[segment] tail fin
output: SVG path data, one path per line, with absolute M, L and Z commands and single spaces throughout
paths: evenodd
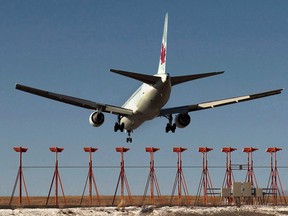
M 165 17 L 164 27 L 162 40 L 161 49 L 159 64 L 158 71 L 157 75 L 158 74 L 165 74 L 166 72 L 166 62 L 167 46 L 167 39 L 168 23 L 168 12 Z

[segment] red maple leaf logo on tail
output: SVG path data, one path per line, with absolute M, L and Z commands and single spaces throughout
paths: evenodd
M 165 62 L 166 54 L 166 50 L 163 43 L 162 42 L 161 50 L 160 61 L 161 59 L 161 64 L 164 64 Z

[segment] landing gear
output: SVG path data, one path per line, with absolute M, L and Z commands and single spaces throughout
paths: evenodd
M 122 132 L 124 131 L 124 127 L 125 127 L 124 123 L 121 123 L 121 120 L 123 116 L 119 115 L 118 116 L 118 121 L 115 123 L 114 128 L 114 132 L 117 132 L 118 130 Z M 128 136 L 126 140 L 127 143 L 132 143 L 131 132 L 134 132 L 131 130 L 127 130 Z
M 122 133 L 124 130 L 124 123 L 120 124 L 121 118 L 122 118 L 119 114 L 118 119 L 119 120 L 115 123 L 114 128 L 114 132 L 117 132 L 119 129 Z
M 175 133 L 176 128 L 176 124 L 175 123 L 173 124 L 167 123 L 165 130 L 167 134 L 170 130 L 172 133 Z
M 127 143 L 132 143 L 131 132 L 133 132 L 129 130 L 127 131 L 128 135 L 128 136 L 126 140 Z
M 116 122 L 114 126 L 114 132 L 117 132 L 119 129 L 122 133 L 124 130 L 124 123 L 120 124 L 117 122 Z
M 171 114 L 164 117 L 166 117 L 169 121 L 169 123 L 167 123 L 165 130 L 167 134 L 170 130 L 172 133 L 175 133 L 176 127 L 176 123 L 173 124 L 172 121 L 173 123 L 173 118 Z

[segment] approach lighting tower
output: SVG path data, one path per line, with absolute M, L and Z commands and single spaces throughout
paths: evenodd
M 202 188 L 203 190 L 203 205 L 207 205 L 208 203 L 208 195 L 211 195 L 211 200 L 214 205 L 215 203 L 215 199 L 214 192 L 211 179 L 209 174 L 208 165 L 208 152 L 212 151 L 213 149 L 214 148 L 203 147 L 199 147 L 198 152 L 202 153 L 202 173 L 199 184 L 197 192 L 197 196 L 195 201 L 195 205 L 197 205 L 201 194 Z
M 130 150 L 128 149 L 130 148 L 120 147 L 116 147 L 116 152 L 119 152 L 120 154 L 120 171 L 119 176 L 116 187 L 112 203 L 113 206 L 116 198 L 117 191 L 120 183 L 121 187 L 121 200 L 118 206 L 121 207 L 125 205 L 124 188 L 124 184 L 126 185 L 126 189 L 128 194 L 128 197 L 131 205 L 133 202 L 133 201 L 130 190 L 128 182 L 125 171 L 124 160 L 124 153 Z
M 182 189 L 184 193 L 186 200 L 186 205 L 188 206 L 190 202 L 188 190 L 184 175 L 182 168 L 182 152 L 186 151 L 188 149 L 186 148 L 178 147 L 174 147 L 173 150 L 173 152 L 177 153 L 178 158 L 177 163 L 177 171 L 174 183 L 170 200 L 170 205 L 172 205 L 172 203 L 176 188 L 177 186 L 178 192 L 178 197 L 177 202 L 179 207 L 180 206 L 182 205 Z
M 232 183 L 235 181 L 234 176 L 232 170 L 232 162 L 231 153 L 236 150 L 238 149 L 230 147 L 229 147 L 225 147 L 220 150 L 226 154 L 226 170 L 223 183 L 222 186 L 223 187 L 231 188 L 232 187 Z
M 64 202 L 66 206 L 66 199 L 65 197 L 63 185 L 60 176 L 58 162 L 58 153 L 61 153 L 64 149 L 65 148 L 52 147 L 48 149 L 55 154 L 55 165 L 54 174 L 51 183 L 48 195 L 46 202 L 46 207 L 48 204 L 48 203 L 50 196 L 54 181 L 55 179 L 55 204 L 57 207 L 59 203 L 58 200 L 58 186 L 60 182 L 60 185 L 64 201 Z
M 160 188 L 158 183 L 157 178 L 154 167 L 154 153 L 159 150 L 160 150 L 159 148 L 149 147 L 148 147 L 144 150 L 149 153 L 150 153 L 150 169 L 146 184 L 143 197 L 142 200 L 142 204 L 143 206 L 146 198 L 147 192 L 149 186 L 150 184 L 150 205 L 154 205 L 154 189 L 155 187 L 160 203 L 163 203 L 161 196 Z
M 233 199 L 231 195 L 232 183 L 235 181 L 234 176 L 232 170 L 232 162 L 231 153 L 236 150 L 238 149 L 230 147 L 229 147 L 225 147 L 220 150 L 226 154 L 226 169 L 224 179 L 222 185 L 222 189 L 225 188 L 229 190 L 230 192 L 229 191 L 230 196 L 224 197 L 226 200 L 228 205 L 230 205 L 232 203 Z
M 93 186 L 94 184 L 94 189 L 96 193 L 97 197 L 97 200 L 100 207 L 101 204 L 100 197 L 99 195 L 97 186 L 93 171 L 92 153 L 96 152 L 98 150 L 97 148 L 89 147 L 84 147 L 84 151 L 88 153 L 89 153 L 89 164 L 88 173 L 85 184 L 82 196 L 80 203 L 81 206 L 83 199 L 87 184 L 87 183 L 89 179 L 89 204 L 91 207 L 93 199 L 92 198 L 92 192 Z
M 247 153 L 248 157 L 247 166 L 247 172 L 245 180 L 245 182 L 250 182 L 253 189 L 254 188 L 258 188 L 258 186 L 256 178 L 254 171 L 253 164 L 253 152 L 258 150 L 258 148 L 249 147 L 245 147 L 243 150 L 243 152 Z
M 20 146 L 21 147 L 13 147 L 14 151 L 19 153 L 19 167 L 18 172 L 13 189 L 13 191 L 10 199 L 9 206 L 10 204 L 11 206 L 15 191 L 15 190 L 17 186 L 18 180 L 19 182 L 19 193 L 18 202 L 19 206 L 22 206 L 23 202 L 22 201 L 22 182 L 23 182 L 26 195 L 28 203 L 30 206 L 30 202 L 28 192 L 26 185 L 25 178 L 24 180 L 24 175 L 22 169 L 22 153 L 24 153 L 28 151 L 28 148 L 24 148 Z
M 286 204 L 286 201 L 284 192 L 280 178 L 278 171 L 277 164 L 277 152 L 283 150 L 280 148 L 275 147 L 271 148 L 267 148 L 266 151 L 266 152 L 270 154 L 270 174 L 268 182 L 268 190 L 267 203 L 269 199 L 269 195 L 272 195 L 272 201 L 274 205 L 277 205 L 277 195 L 279 195 L 280 202 Z

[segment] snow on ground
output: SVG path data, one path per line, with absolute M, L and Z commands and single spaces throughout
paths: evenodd
M 7 209 L 0 209 L 0 215 L 3 216 L 65 216 L 101 216 L 114 215 L 118 216 L 123 215 L 132 216 L 136 215 L 143 216 L 183 216 L 193 216 L 214 215 L 221 216 L 219 215 L 236 216 L 243 215 L 247 216 L 274 215 L 280 216 L 283 215 L 288 215 L 288 207 L 261 206 L 241 206 L 240 208 L 236 207 L 195 207 L 191 208 L 183 207 L 167 207 L 155 208 L 149 207 L 145 208 L 135 207 L 127 207 L 124 209 L 119 210 L 114 207 L 79 208 L 55 209 L 13 209 L 15 210 Z

